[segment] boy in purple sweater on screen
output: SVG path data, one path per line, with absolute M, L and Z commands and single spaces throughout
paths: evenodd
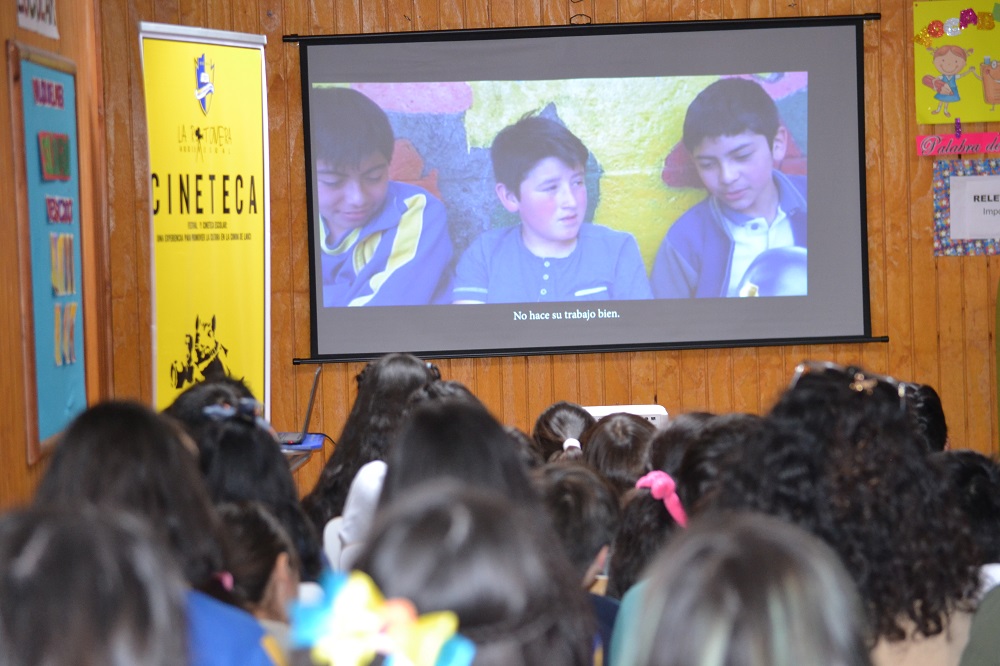
M 795 272 L 806 248 L 807 196 L 805 177 L 785 175 L 776 169 L 784 158 L 789 140 L 786 128 L 781 125 L 774 100 L 756 82 L 738 77 L 718 80 L 700 92 L 688 108 L 683 127 L 683 142 L 709 195 L 682 215 L 668 230 L 655 259 L 650 282 L 657 298 L 758 296 L 758 287 L 752 278 L 763 273 L 797 275 L 794 279 L 781 281 L 776 295 L 804 295 L 806 291 L 804 271 Z M 769 250 L 794 247 L 803 249 L 765 253 Z M 788 265 L 760 266 L 764 260 Z
M 324 307 L 399 305 L 422 305 L 439 301 L 448 281 L 445 272 L 453 253 L 444 205 L 424 188 L 388 179 L 394 144 L 394 133 L 385 112 L 364 94 L 348 88 L 315 89 L 311 95 L 313 142 L 322 288 Z

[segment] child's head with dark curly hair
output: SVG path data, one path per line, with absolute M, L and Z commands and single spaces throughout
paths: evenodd
M 812 363 L 799 366 L 791 387 L 782 395 L 769 416 L 780 427 L 791 431 L 770 444 L 766 455 L 772 462 L 784 456 L 784 464 L 766 470 L 770 484 L 790 489 L 785 496 L 771 490 L 772 504 L 785 506 L 798 494 L 806 501 L 796 509 L 799 521 L 814 530 L 837 551 L 857 585 L 869 617 L 872 640 L 900 641 L 915 635 L 933 636 L 947 630 L 953 611 L 968 609 L 978 587 L 978 573 L 969 532 L 948 492 L 946 482 L 928 459 L 925 445 L 915 431 L 900 385 L 890 378 L 874 375 L 859 368 Z

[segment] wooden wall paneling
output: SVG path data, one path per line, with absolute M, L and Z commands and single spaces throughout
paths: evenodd
M 388 0 L 386 12 L 386 30 L 389 32 L 407 32 L 413 30 L 413 18 L 414 6 L 412 0 Z
M 699 20 L 719 20 L 727 17 L 727 3 L 723 0 L 700 0 L 698 3 L 697 13 Z M 657 9 L 647 8 L 647 15 L 653 13 L 658 14 L 662 10 L 654 5 Z
M 204 15 L 208 24 L 214 28 L 232 31 L 236 30 L 233 19 L 234 15 L 241 12 L 235 12 L 232 1 L 226 0 L 204 0 Z M 256 12 L 243 12 L 253 17 Z M 257 3 L 253 0 L 253 2 L 248 2 L 248 5 Z
M 711 403 L 708 389 L 707 350 L 689 350 L 681 353 L 680 374 L 680 397 L 682 412 L 709 409 L 714 409 Z
M 481 29 L 493 27 L 491 20 L 490 4 L 489 0 L 465 0 L 466 19 L 467 27 L 474 29 Z
M 504 357 L 500 362 L 504 398 L 501 422 L 507 425 L 514 425 L 522 429 L 535 418 L 530 415 L 528 408 L 528 393 L 526 389 L 529 382 L 525 357 L 521 356 Z
M 430 30 L 435 30 L 440 28 L 440 10 L 437 0 L 413 0 L 415 14 L 413 24 L 415 30 L 423 31 Z M 509 8 L 511 16 L 513 15 L 513 7 L 505 3 L 501 4 Z M 490 8 L 495 12 L 497 11 L 495 7 Z
M 182 10 L 181 5 L 183 0 L 166 0 L 162 2 L 148 3 L 143 3 L 144 6 L 140 6 L 140 3 L 134 3 L 134 7 L 139 11 L 144 18 L 142 20 L 164 23 L 179 24 L 182 22 Z
M 773 405 L 774 401 L 782 390 L 787 386 L 795 366 L 801 359 L 793 356 L 790 360 L 791 368 L 786 368 L 784 349 L 779 347 L 760 347 L 758 351 L 758 366 L 759 388 L 762 404 L 762 411 L 768 411 Z
M 134 100 L 142 96 L 141 70 L 137 67 L 128 44 L 137 34 L 133 26 L 139 19 L 131 7 L 119 12 L 101 11 L 101 30 L 105 45 L 118 43 L 122 47 L 115 58 L 102 57 L 103 81 L 118 82 L 124 94 L 104 96 L 105 126 L 105 143 L 107 156 L 109 280 L 111 299 L 110 326 L 115 332 L 112 341 L 112 382 L 114 394 L 119 397 L 140 395 L 142 360 L 148 365 L 151 359 L 141 357 L 139 324 L 138 261 L 135 237 L 135 197 L 136 179 L 134 167 Z M 117 359 L 130 358 L 135 362 L 124 364 Z
M 732 383 L 733 391 L 732 410 L 737 412 L 752 413 L 760 413 L 764 408 L 759 387 L 757 352 L 757 348 L 734 348 L 732 352 Z
M 748 18 L 767 18 L 775 16 L 772 0 L 747 0 Z
M 593 0 L 593 9 L 589 14 L 592 18 L 592 22 L 602 24 L 619 22 L 618 17 L 618 9 L 617 0 Z
M 852 0 L 785 0 L 785 2 L 794 5 L 801 16 L 810 17 L 815 17 L 827 15 L 848 15 L 853 13 Z
M 603 404 L 634 404 L 632 397 L 632 386 L 638 381 L 632 371 L 629 354 L 625 353 L 603 353 L 602 376 L 604 381 Z
M 989 390 L 990 399 L 988 415 L 990 414 L 989 422 L 990 432 L 989 439 L 981 450 L 996 457 L 1000 451 L 1000 427 L 997 416 L 998 392 L 998 380 L 993 353 L 998 332 L 995 327 L 995 321 L 989 321 L 989 333 L 987 342 L 989 353 L 985 358 L 991 374 Z M 986 278 L 987 290 L 985 308 L 993 316 L 997 296 L 998 284 L 998 277 L 1000 277 L 1000 258 L 993 256 L 987 258 L 987 274 Z
M 654 352 L 645 351 L 628 353 L 630 387 L 629 404 L 656 404 L 656 357 Z
M 580 403 L 580 384 L 578 362 L 578 355 L 559 355 L 551 357 L 552 403 L 563 400 Z
M 884 168 L 882 150 L 872 148 L 880 145 L 885 129 L 885 119 L 882 114 L 883 98 L 880 84 L 882 80 L 882 60 L 880 50 L 880 22 L 868 21 L 863 30 L 863 57 L 867 65 L 864 70 L 865 101 L 864 99 L 866 197 L 869 297 L 870 320 L 874 336 L 885 334 L 887 330 L 887 316 L 885 270 L 885 208 L 886 196 L 882 176 Z
M 988 263 L 986 258 L 977 256 L 966 260 L 964 269 L 965 289 L 963 309 L 965 318 L 964 359 L 989 358 L 989 351 L 993 344 L 989 333 L 990 325 L 994 318 L 989 296 L 991 290 L 988 283 Z M 983 451 L 991 449 L 992 421 L 972 416 L 989 413 L 993 404 L 991 388 L 993 384 L 994 364 L 986 363 L 972 363 L 967 360 L 965 364 L 966 378 L 964 393 L 966 397 L 966 439 L 968 447 Z
M 881 150 L 883 169 L 879 175 L 885 195 L 883 213 L 884 267 L 888 326 L 885 332 L 889 337 L 890 366 L 895 373 L 905 376 L 911 375 L 914 345 L 914 305 L 910 297 L 912 285 L 924 276 L 911 274 L 911 254 L 909 226 L 906 222 L 926 209 L 918 203 L 910 204 L 930 182 L 919 176 L 911 159 L 910 137 L 915 126 L 910 123 L 914 115 L 912 100 L 906 95 L 908 74 L 908 57 L 912 47 L 905 35 L 910 36 L 911 8 L 907 6 L 885 10 L 878 25 L 883 37 L 880 57 L 883 126 L 879 144 L 869 144 L 869 151 Z M 928 293 L 935 291 L 932 283 L 923 287 Z M 911 183 L 921 182 L 916 191 L 911 191 Z M 925 293 L 922 307 L 926 307 L 926 299 L 932 297 Z M 924 328 L 934 333 L 933 324 Z
M 366 33 L 379 33 L 388 31 L 388 16 L 389 2 L 386 0 L 362 0 L 361 6 L 362 10 L 362 31 Z
M 187 26 L 200 26 L 209 27 L 207 22 L 208 18 L 205 11 L 205 0 L 181 0 L 179 4 L 179 16 L 178 23 Z
M 747 18 L 750 14 L 749 4 L 748 0 L 722 0 L 722 19 L 729 19 Z
M 685 412 L 681 404 L 680 395 L 681 391 L 680 384 L 680 351 L 661 351 L 655 353 L 655 390 L 653 398 L 653 403 L 663 405 L 671 415 Z
M 555 26 L 569 24 L 569 14 L 564 0 L 539 0 L 539 11 L 540 17 L 538 25 Z
M 645 13 L 645 0 L 618 0 L 618 22 L 625 23 L 642 22 L 646 20 Z M 685 0 L 692 2 L 694 0 Z
M 268 100 L 270 207 L 271 299 L 271 355 L 270 362 L 271 384 L 270 392 L 271 418 L 280 430 L 291 430 L 294 422 L 294 386 L 290 363 L 295 354 L 294 337 L 284 333 L 299 324 L 294 314 L 292 246 L 296 243 L 296 231 L 300 236 L 305 229 L 295 227 L 305 221 L 293 219 L 291 207 L 291 146 L 295 140 L 289 129 L 290 124 L 301 123 L 301 110 L 295 109 L 290 98 L 290 89 L 298 90 L 299 61 L 297 45 L 281 43 L 286 26 L 296 25 L 295 18 L 304 19 L 300 8 L 291 2 L 288 11 L 266 9 L 260 17 L 262 31 L 267 39 L 265 50 L 265 70 Z
M 461 29 L 465 27 L 465 21 L 464 0 L 439 0 L 439 11 L 440 29 L 448 30 L 455 29 Z
M 293 0 L 284 4 L 285 8 L 283 14 L 287 16 L 291 13 L 301 9 L 301 14 L 294 14 L 295 18 L 283 21 L 284 30 L 285 34 L 333 34 L 337 25 L 337 17 L 341 11 L 340 7 L 345 3 L 331 1 L 300 3 Z
M 512 0 L 515 7 L 515 26 L 536 26 L 543 25 L 541 21 L 541 0 Z M 490 0 L 495 4 L 498 0 Z
M 526 382 L 525 389 L 527 393 L 527 410 L 528 420 L 521 425 L 530 433 L 530 429 L 538 415 L 551 404 L 558 400 L 554 391 L 553 380 L 553 369 L 552 357 L 546 356 L 530 356 L 525 358 L 526 364 Z
M 606 404 L 604 365 L 604 354 L 584 354 L 577 357 L 579 384 L 579 399 L 576 401 L 583 405 L 601 405 Z
M 26 393 L 23 379 L 27 370 L 23 354 L 21 330 L 21 289 L 16 220 L 9 212 L 0 221 L 7 242 L 0 244 L 0 350 L 0 377 L 6 378 L 6 398 L 0 402 L 0 421 L 4 424 L 3 433 L 0 437 L 0 509 L 24 501 L 30 494 L 28 476 L 32 473 L 27 465 Z M 0 105 L 0 161 L 6 165 L 13 165 L 16 151 L 24 150 L 16 145 L 9 95 L 6 91 L 9 65 L 5 54 L 3 66 L 5 96 Z M 5 39 L 23 39 L 17 27 L 15 6 L 9 3 L 0 13 L 0 28 Z M 0 195 L 10 211 L 17 195 L 13 177 L 5 172 L 5 177 L 0 180 Z
M 697 20 L 699 11 L 699 0 L 679 0 L 670 2 L 671 10 L 670 19 L 674 21 L 682 21 Z
M 497 3 L 490 0 L 482 0 L 486 5 L 486 11 L 488 19 L 488 27 L 498 28 L 511 27 L 516 26 L 516 6 L 514 2 Z
M 964 263 L 975 258 L 954 258 L 946 257 L 938 260 L 938 314 L 939 326 L 937 349 L 941 363 L 948 366 L 936 387 L 942 394 L 942 402 L 947 414 L 966 414 L 966 394 L 964 340 L 963 269 Z M 966 434 L 966 418 L 949 420 L 949 435 L 959 447 L 969 446 Z
M 328 0 L 334 8 L 334 23 L 319 34 L 357 34 L 363 32 L 362 21 L 362 7 L 365 0 Z M 301 0 L 287 0 L 292 4 Z
M 475 372 L 475 381 L 473 391 L 498 419 L 502 416 L 505 397 L 503 391 L 502 375 L 499 357 L 481 357 L 474 360 Z
M 733 377 L 731 348 L 706 350 L 706 371 L 708 402 L 716 411 L 727 412 L 734 410 L 733 387 Z

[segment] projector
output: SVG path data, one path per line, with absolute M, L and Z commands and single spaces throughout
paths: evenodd
M 639 416 L 649 421 L 658 428 L 663 428 L 667 424 L 668 418 L 668 412 L 663 406 L 657 405 L 602 405 L 598 406 L 585 406 L 584 409 L 590 413 L 595 419 L 599 419 L 607 415 L 615 413 L 627 413 Z

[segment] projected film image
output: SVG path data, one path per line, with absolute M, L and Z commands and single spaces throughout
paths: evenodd
M 807 236 L 808 72 L 789 71 L 745 74 L 512 81 L 362 82 L 312 81 L 309 96 L 317 299 L 323 308 L 520 303 L 564 303 L 669 299 L 808 296 Z

